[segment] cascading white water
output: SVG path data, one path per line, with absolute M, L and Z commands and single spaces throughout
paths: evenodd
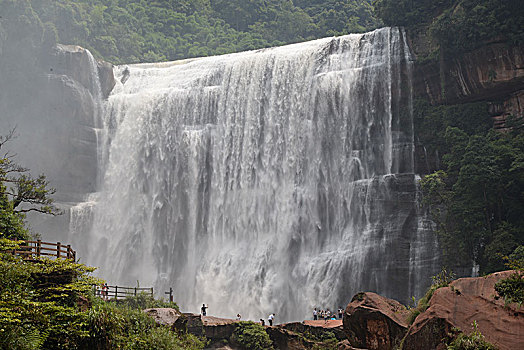
M 229 317 L 239 313 L 255 320 L 275 311 L 278 321 L 304 319 L 313 307 L 344 307 L 356 291 L 371 290 L 403 300 L 420 295 L 436 268 L 435 240 L 419 212 L 413 162 L 413 132 L 411 114 L 410 56 L 402 30 L 387 27 L 370 33 L 323 39 L 294 45 L 221 56 L 157 64 L 144 64 L 116 67 L 115 74 L 124 83 L 118 83 L 105 106 L 100 190 L 94 197 L 92 229 L 83 239 L 91 249 L 84 252 L 88 263 L 100 267 L 100 275 L 113 283 L 154 285 L 159 292 L 174 287 L 175 298 L 184 310 L 197 312 L 202 302 L 210 305 L 210 314 Z

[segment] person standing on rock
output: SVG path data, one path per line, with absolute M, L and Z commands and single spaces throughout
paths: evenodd
M 202 316 L 206 316 L 206 309 L 208 308 L 204 303 L 201 308 L 201 312 Z
M 313 313 L 313 320 L 317 320 L 318 318 L 318 313 L 316 308 L 314 308 Z
M 271 327 L 273 324 L 273 322 L 275 315 L 273 312 L 272 314 L 270 314 L 268 318 L 269 324 Z
M 343 317 L 343 310 L 340 306 L 338 310 L 338 315 L 339 319 L 342 319 Z

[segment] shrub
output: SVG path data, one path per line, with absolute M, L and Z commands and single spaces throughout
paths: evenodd
M 422 298 L 418 302 L 417 307 L 411 309 L 407 320 L 409 324 L 412 324 L 418 315 L 423 312 L 429 307 L 429 303 L 431 298 L 436 290 L 440 288 L 448 286 L 449 284 L 455 277 L 454 273 L 444 267 L 439 274 L 432 277 L 433 282 L 431 286 Z
M 520 307 L 524 302 L 524 275 L 518 272 L 515 272 L 509 277 L 500 281 L 495 284 L 495 289 L 498 294 L 503 297 L 506 303 L 517 303 Z
M 108 303 L 100 303 L 92 307 L 88 312 L 88 325 L 89 337 L 87 340 L 88 348 L 102 350 L 114 348 L 120 341 L 123 331 L 124 317 L 114 306 Z
M 154 298 L 154 297 L 147 293 L 142 292 L 134 296 L 127 297 L 123 300 L 119 300 L 119 303 L 124 306 L 134 309 L 160 308 L 171 308 L 179 310 L 178 305 L 174 302 L 167 302 L 163 300 L 159 300 Z
M 462 333 L 446 348 L 449 350 L 495 350 L 496 348 L 491 344 L 485 340 L 483 336 L 478 329 L 476 321 L 473 323 L 474 331 L 469 335 Z
M 180 336 L 173 332 L 169 328 L 162 326 L 154 327 L 137 337 L 134 337 L 126 344 L 125 349 L 134 350 L 179 350 L 177 349 L 192 350 L 201 349 L 204 347 L 204 343 L 196 337 L 192 335 L 188 335 Z
M 272 342 L 269 337 L 269 336 L 265 331 L 264 327 L 258 324 L 251 322 L 246 321 L 242 322 L 238 322 L 232 337 L 232 340 L 240 345 L 243 349 L 256 350 L 260 350 L 273 349 Z

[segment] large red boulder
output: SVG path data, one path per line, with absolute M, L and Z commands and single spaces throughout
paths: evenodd
M 353 347 L 364 348 L 372 350 L 387 350 L 395 348 L 401 341 L 407 330 L 408 326 L 406 319 L 409 313 L 407 309 L 397 301 L 383 297 L 374 293 L 367 292 L 355 295 L 352 301 L 346 308 L 343 320 L 343 325 L 344 331 L 350 342 Z
M 436 290 L 431 299 L 429 308 L 418 316 L 409 330 L 404 343 L 404 349 L 445 349 L 450 334 L 458 330 L 468 334 L 472 332 L 474 321 L 478 326 L 478 330 L 482 333 L 486 340 L 502 350 L 519 349 L 523 347 L 524 341 L 524 309 L 515 305 L 504 305 L 504 301 L 498 297 L 494 287 L 496 282 L 511 275 L 514 271 L 505 271 L 492 274 L 485 277 L 457 279 L 448 286 Z

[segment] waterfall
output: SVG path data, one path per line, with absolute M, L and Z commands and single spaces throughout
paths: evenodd
M 100 267 L 100 275 L 113 283 L 153 285 L 159 294 L 173 286 L 175 298 L 183 310 L 198 312 L 200 304 L 207 303 L 211 315 L 231 317 L 239 313 L 255 321 L 275 311 L 278 321 L 305 319 L 314 306 L 332 309 L 345 306 L 357 291 L 370 290 L 404 301 L 423 293 L 437 267 L 435 239 L 420 209 L 413 158 L 413 129 L 411 109 L 411 58 L 402 29 L 386 28 L 377 31 L 242 53 L 172 62 L 114 67 L 119 81 L 106 103 L 101 123 L 105 140 L 100 143 L 100 177 L 98 193 L 90 197 L 91 226 L 83 247 L 87 263 Z M 74 213 L 81 221 L 83 207 Z

